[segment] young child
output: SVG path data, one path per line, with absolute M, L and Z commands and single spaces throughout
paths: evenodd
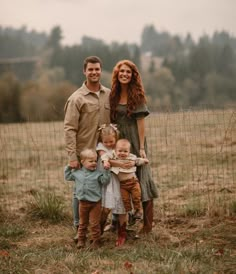
M 101 158 L 105 169 L 110 169 L 113 173 L 117 174 L 118 178 L 120 182 L 121 194 L 126 212 L 132 211 L 132 205 L 133 203 L 134 211 L 135 209 L 134 216 L 135 219 L 141 219 L 142 215 L 141 206 L 141 191 L 139 182 L 136 175 L 136 166 L 128 169 L 125 169 L 118 167 L 111 166 L 109 160 L 116 160 L 122 162 L 127 161 L 131 161 L 129 160 L 135 161 L 135 165 L 139 166 L 139 165 L 148 164 L 149 160 L 145 158 L 139 158 L 135 155 L 130 153 L 130 146 L 131 148 L 130 142 L 126 139 L 121 139 L 117 141 L 115 148 L 112 152 L 108 152 L 102 155 Z M 132 204 L 131 205 L 131 200 L 132 200 Z
M 107 222 L 108 216 L 112 209 L 112 226 L 114 230 L 118 221 L 118 214 L 125 214 L 125 210 L 122 199 L 120 191 L 120 184 L 118 179 L 116 175 L 112 173 L 110 183 L 102 186 L 102 207 L 101 226 L 102 233 Z M 115 147 L 117 141 L 119 136 L 119 132 L 114 124 L 103 124 L 99 129 L 99 141 L 96 149 L 98 153 L 99 157 L 98 162 L 98 170 L 104 170 L 103 163 L 102 165 L 101 159 L 102 155 L 106 153 L 111 153 Z
M 89 224 L 90 225 L 90 229 L 92 241 L 91 248 L 96 248 L 100 246 L 100 240 L 101 232 L 100 228 L 101 206 L 101 185 L 109 184 L 110 180 L 110 171 L 106 170 L 102 171 L 97 171 L 97 155 L 96 151 L 89 149 L 84 149 L 80 154 L 80 159 L 82 168 L 78 170 L 72 169 L 68 164 L 65 168 L 65 179 L 69 181 L 75 181 L 75 190 L 76 196 L 79 201 L 79 214 L 80 218 L 79 220 L 78 239 L 77 248 L 84 248 L 86 243 L 86 236 Z

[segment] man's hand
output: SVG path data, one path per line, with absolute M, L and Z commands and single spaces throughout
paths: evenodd
M 70 160 L 69 165 L 72 169 L 80 169 L 80 163 L 76 160 L 72 161 L 71 162 Z

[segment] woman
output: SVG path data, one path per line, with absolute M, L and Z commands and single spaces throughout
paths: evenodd
M 110 96 L 111 117 L 111 121 L 117 124 L 120 134 L 120 138 L 125 138 L 129 140 L 131 144 L 131 152 L 139 157 L 146 158 L 147 146 L 145 136 L 145 117 L 149 115 L 146 103 L 146 98 L 140 74 L 135 64 L 128 60 L 122 60 L 117 63 L 113 70 L 112 79 L 112 86 Z M 151 176 L 151 170 L 149 165 L 144 165 L 137 168 L 137 175 L 140 182 L 142 195 L 143 217 L 143 226 L 140 232 L 143 233 L 148 233 L 152 230 L 153 216 L 153 198 L 158 198 L 157 188 Z M 118 234 L 118 239 L 121 238 L 120 242 L 123 243 L 126 236 L 125 231 L 126 224 L 124 217 L 120 216 L 120 228 Z

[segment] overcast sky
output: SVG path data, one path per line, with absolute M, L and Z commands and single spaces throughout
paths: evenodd
M 212 35 L 215 30 L 221 31 L 225 30 L 236 37 L 236 0 L 0 0 L 0 26 L 4 27 L 9 26 L 19 28 L 24 25 L 30 30 L 34 29 L 41 32 L 42 31 L 49 33 L 54 26 L 60 25 L 64 37 L 63 44 L 69 44 L 80 43 L 82 35 L 86 35 L 95 38 L 101 39 L 108 43 L 112 41 L 123 42 L 134 42 L 140 44 L 141 34 L 144 26 L 153 24 L 157 31 L 167 31 L 172 34 L 176 34 L 185 36 L 189 31 L 195 39 L 204 34 Z

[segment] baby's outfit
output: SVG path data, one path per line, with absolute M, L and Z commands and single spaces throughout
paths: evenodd
M 120 182 L 120 188 L 121 194 L 126 212 L 128 212 L 132 210 L 132 204 L 135 211 L 135 218 L 140 220 L 141 216 L 141 193 L 140 184 L 135 172 L 136 172 L 136 166 L 126 169 L 118 167 L 113 167 L 113 166 L 109 169 L 113 172 L 112 173 L 116 174 Z M 114 150 L 111 151 L 106 153 L 101 156 L 101 160 L 104 161 L 115 160 L 123 162 L 134 161 L 137 166 L 145 164 L 145 159 L 141 158 L 139 158 L 135 155 L 130 153 L 128 157 L 125 159 L 119 159 Z M 131 201 L 132 199 L 132 203 L 131 205 Z

